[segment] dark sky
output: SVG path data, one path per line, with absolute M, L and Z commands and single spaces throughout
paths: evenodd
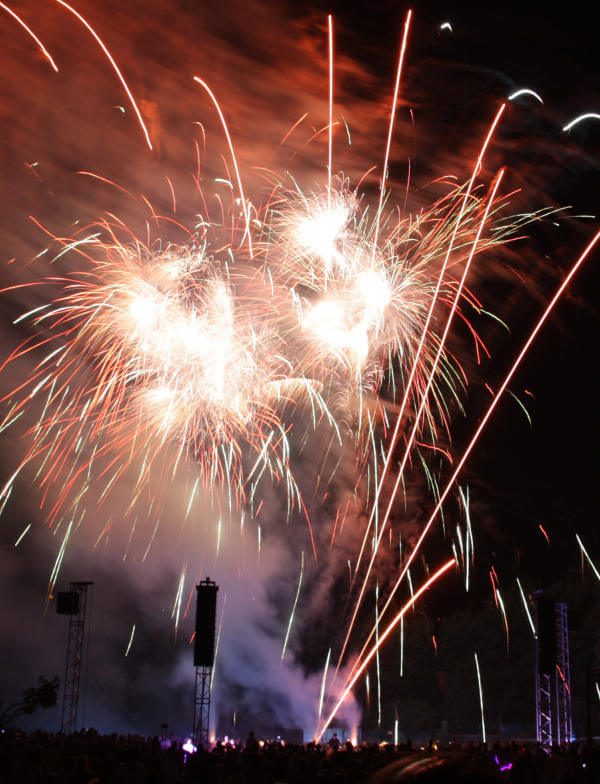
M 228 154 L 211 106 L 191 80 L 195 73 L 209 80 L 228 116 L 247 187 L 257 200 L 265 196 L 259 166 L 281 167 L 308 185 L 323 177 L 325 147 L 302 144 L 327 121 L 325 14 L 334 11 L 336 28 L 336 114 L 347 122 L 353 142 L 349 148 L 342 132 L 336 139 L 336 166 L 354 180 L 381 160 L 404 6 L 382 2 L 302 6 L 243 0 L 210 12 L 191 1 L 81 3 L 77 5 L 109 44 L 146 116 L 157 149 L 148 152 L 119 84 L 87 33 L 55 3 L 32 0 L 11 5 L 47 44 L 62 69 L 55 75 L 25 33 L 6 15 L 0 16 L 0 167 L 1 280 L 8 286 L 50 273 L 46 259 L 32 261 L 48 244 L 30 216 L 60 237 L 110 211 L 142 234 L 148 213 L 138 195 L 144 194 L 160 213 L 170 210 L 172 182 L 178 201 L 178 221 L 192 227 L 200 208 L 189 172 L 194 171 L 198 121 L 206 130 L 205 180 L 224 176 L 220 155 Z M 101 728 L 156 733 L 163 720 L 182 733 L 191 723 L 191 613 L 176 633 L 172 612 L 182 572 L 184 606 L 197 580 L 209 574 L 219 582 L 223 624 L 215 687 L 217 710 L 228 717 L 252 704 L 270 720 L 305 726 L 313 720 L 321 673 L 306 673 L 295 661 L 324 661 L 328 634 L 339 645 L 340 609 L 337 598 L 349 559 L 355 558 L 365 517 L 352 497 L 352 458 L 344 453 L 332 504 L 311 502 L 321 560 L 309 564 L 287 659 L 281 665 L 281 646 L 298 582 L 302 552 L 310 553 L 306 526 L 297 520 L 285 525 L 285 502 L 277 488 L 267 489 L 261 519 L 262 552 L 257 556 L 258 523 L 248 520 L 242 537 L 238 512 L 219 526 L 219 506 L 206 497 L 186 522 L 181 483 L 161 488 L 151 502 L 162 510 L 158 540 L 142 560 L 156 520 L 138 505 L 136 529 L 124 513 L 131 482 L 126 476 L 104 509 L 90 509 L 69 543 L 57 585 L 81 579 L 95 581 L 84 722 Z M 467 180 L 474 152 L 500 101 L 521 87 L 537 90 L 545 105 L 525 97 L 509 106 L 486 163 L 485 177 L 507 165 L 507 188 L 522 189 L 513 202 L 523 211 L 565 206 L 572 209 L 527 231 L 529 237 L 485 262 L 471 285 L 485 307 L 507 321 L 508 331 L 485 319 L 478 324 L 489 343 L 491 357 L 475 367 L 463 400 L 466 413 L 453 416 L 451 451 L 458 456 L 490 400 L 485 385 L 497 387 L 562 277 L 597 229 L 597 220 L 577 218 L 598 211 L 600 121 L 591 120 L 566 135 L 559 129 L 579 113 L 600 111 L 594 23 L 579 4 L 539 12 L 513 4 L 467 10 L 463 4 L 423 3 L 415 8 L 391 171 L 395 193 L 404 193 L 409 158 L 411 169 L 410 209 L 428 200 L 428 182 L 447 173 Z M 531 415 L 531 425 L 517 400 L 508 395 L 469 461 L 462 480 L 472 491 L 474 536 L 481 545 L 478 567 L 483 575 L 493 563 L 510 591 L 517 573 L 541 588 L 577 561 L 576 530 L 600 561 L 596 505 L 598 418 L 596 371 L 599 331 L 597 290 L 599 253 L 595 251 L 555 311 L 510 388 Z M 41 675 L 63 674 L 67 622 L 44 604 L 48 579 L 69 520 L 56 532 L 47 528 L 38 483 L 25 471 L 0 521 L 0 579 L 5 600 L 0 611 L 1 688 L 17 694 Z M 0 354 L 5 358 L 26 335 L 11 320 L 41 301 L 37 293 L 4 293 Z M 20 425 L 2 434 L 2 476 L 8 480 L 27 448 Z M 334 505 L 352 499 L 351 523 L 333 552 L 328 549 Z M 0 376 L 1 393 L 8 394 L 30 370 L 28 360 L 8 366 Z M 410 540 L 432 502 L 420 493 L 406 522 Z M 304 111 L 309 113 L 306 129 L 274 156 L 280 140 Z M 311 454 L 294 455 L 300 484 L 313 482 Z M 83 170 L 111 179 L 129 194 L 76 173 Z M 58 726 L 58 710 L 38 717 L 48 729 Z M 439 560 L 450 548 L 437 543 L 429 556 Z M 182 241 L 182 234 L 170 226 L 163 240 Z M 33 526 L 17 548 L 14 543 L 29 522 Z M 318 639 L 318 654 L 310 655 L 311 634 Z M 134 623 L 136 631 L 129 655 L 124 656 Z M 115 525 L 101 536 L 108 515 Z M 33 409 L 23 417 L 29 426 L 36 415 Z M 438 29 L 448 20 L 454 32 Z

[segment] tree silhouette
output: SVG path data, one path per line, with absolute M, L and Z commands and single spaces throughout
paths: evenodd
M 57 676 L 50 680 L 46 679 L 43 675 L 38 678 L 38 685 L 24 690 L 21 701 L 7 705 L 5 695 L 0 695 L 0 729 L 4 728 L 16 721 L 20 716 L 31 714 L 41 708 L 45 709 L 53 707 L 57 704 L 57 700 L 59 685 L 59 679 Z

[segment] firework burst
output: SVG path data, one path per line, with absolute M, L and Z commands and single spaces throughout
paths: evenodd
M 466 185 L 447 177 L 436 183 L 437 201 L 415 213 L 394 203 L 386 183 L 400 81 L 411 14 L 407 14 L 389 122 L 388 143 L 375 197 L 365 188 L 369 173 L 357 183 L 332 172 L 333 104 L 332 21 L 329 17 L 330 71 L 328 175 L 310 189 L 288 173 L 267 171 L 268 196 L 246 191 L 224 114 L 208 83 L 195 76 L 217 109 L 236 176 L 220 180 L 233 196 L 215 221 L 195 178 L 204 207 L 195 224 L 186 229 L 186 244 L 138 238 L 114 213 L 67 239 L 53 237 L 52 275 L 6 291 L 31 287 L 41 303 L 15 320 L 16 330 L 29 330 L 29 337 L 5 360 L 2 371 L 28 355 L 35 362 L 32 372 L 4 397 L 7 427 L 29 410 L 35 414 L 24 459 L 0 492 L 0 503 L 4 506 L 20 474 L 33 472 L 50 523 L 69 518 L 58 565 L 74 529 L 85 517 L 88 497 L 105 502 L 126 476 L 134 476 L 125 516 L 146 490 L 153 498 L 181 472 L 194 476 L 188 511 L 200 482 L 209 497 L 226 497 L 230 508 L 256 508 L 262 480 L 276 483 L 287 497 L 287 507 L 305 510 L 302 487 L 296 478 L 294 460 L 300 444 L 313 443 L 315 452 L 327 452 L 332 441 L 352 444 L 358 478 L 367 466 L 374 478 L 362 502 L 371 512 L 351 578 L 352 617 L 330 688 L 332 692 L 394 504 L 400 495 L 406 466 L 421 446 L 441 451 L 470 375 L 449 334 L 456 320 L 465 323 L 477 362 L 487 348 L 469 321 L 484 310 L 467 277 L 480 256 L 510 242 L 527 223 L 551 212 L 511 216 L 509 199 L 501 193 L 502 171 L 489 183 L 482 178 L 482 162 L 504 109 L 499 108 Z M 338 695 L 337 709 L 384 642 L 422 593 L 456 564 L 453 559 L 434 571 L 399 612 L 391 604 L 428 534 L 473 447 L 532 342 L 569 281 L 594 246 L 597 236 L 574 266 L 510 370 L 443 490 L 435 486 L 436 504 L 387 597 L 377 601 L 376 622 Z M 59 0 L 91 33 L 119 77 L 151 150 L 150 134 L 116 62 L 84 18 Z M 464 541 L 458 532 L 467 585 L 472 554 L 470 532 Z M 305 572 L 304 556 L 283 649 L 284 657 Z M 177 619 L 182 601 L 187 565 L 177 586 Z M 383 516 L 379 515 L 381 497 L 396 474 Z M 323 706 L 330 651 L 321 692 L 319 716 Z M 148 225 L 164 226 L 151 208 Z M 358 569 L 370 547 L 367 571 Z M 363 579 L 358 598 L 352 592 L 357 579 Z
M 400 219 L 389 215 L 375 247 L 367 208 L 342 177 L 329 194 L 286 194 L 268 205 L 255 233 L 253 258 L 228 244 L 212 250 L 205 235 L 188 244 L 149 248 L 138 240 L 119 241 L 123 226 L 105 221 L 62 244 L 58 257 L 70 270 L 45 281 L 50 300 L 17 320 L 30 323 L 33 335 L 9 357 L 5 365 L 31 351 L 40 358 L 30 378 L 10 394 L 9 420 L 35 398 L 41 399 L 43 412 L 31 433 L 31 445 L 24 462 L 38 464 L 43 488 L 57 482 L 62 488 L 49 516 L 54 517 L 73 492 L 79 497 L 84 482 L 103 483 L 103 497 L 131 465 L 138 465 L 135 498 L 158 465 L 160 474 L 172 476 L 183 462 L 197 465 L 206 487 L 227 486 L 243 501 L 252 478 L 266 473 L 298 495 L 289 458 L 289 436 L 298 407 L 311 412 L 312 428 L 325 419 L 338 439 L 340 420 L 357 436 L 372 429 L 373 409 L 392 405 L 416 362 L 417 370 L 411 394 L 417 403 L 433 373 L 439 370 L 424 420 L 432 440 L 440 423 L 447 422 L 447 394 L 456 395 L 462 379 L 460 366 L 444 351 L 435 327 L 458 296 L 456 280 L 449 274 L 440 287 L 440 262 L 448 253 L 451 236 L 455 245 L 450 267 L 461 270 L 468 256 L 504 241 L 514 226 L 496 224 L 483 240 L 474 233 L 486 201 L 472 196 L 465 211 L 460 188 L 425 213 Z M 466 292 L 463 307 L 477 309 L 477 302 Z M 432 326 L 427 329 L 427 313 L 436 305 Z M 418 349 L 425 329 L 428 333 L 419 358 Z M 386 379 L 386 398 L 377 398 Z

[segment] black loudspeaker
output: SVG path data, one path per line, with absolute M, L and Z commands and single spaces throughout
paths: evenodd
M 581 632 L 583 629 L 583 615 L 582 611 L 576 610 L 568 610 L 568 628 L 569 632 Z
M 70 591 L 68 592 L 59 592 L 57 595 L 57 614 L 76 615 L 79 611 L 79 594 L 75 591 Z
M 537 599 L 537 624 L 538 646 L 538 668 L 540 673 L 547 674 L 553 674 L 556 664 L 556 623 L 555 600 L 540 596 Z
M 197 586 L 197 602 L 194 652 L 194 667 L 212 667 L 214 662 L 215 633 L 216 617 L 216 603 L 218 586 L 208 578 Z

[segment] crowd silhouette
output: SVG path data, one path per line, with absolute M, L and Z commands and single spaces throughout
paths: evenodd
M 398 745 L 367 743 L 355 746 L 338 738 L 326 744 L 290 744 L 257 740 L 252 732 L 243 744 L 217 742 L 210 750 L 186 751 L 182 742 L 131 735 L 102 735 L 93 729 L 67 735 L 39 731 L 27 734 L 14 730 L 5 730 L 0 735 L 0 784 L 314 784 L 388 784 L 400 782 L 485 784 L 490 781 L 510 784 L 594 784 L 600 780 L 600 748 L 575 743 L 554 748 L 548 754 L 535 743 L 507 742 L 489 746 L 470 744 L 416 749 L 409 743 Z

